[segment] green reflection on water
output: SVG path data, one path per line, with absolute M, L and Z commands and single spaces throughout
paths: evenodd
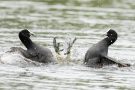
M 78 30 L 94 28 L 94 29 L 98 29 L 105 28 L 109 26 L 114 27 L 118 27 L 120 23 L 105 24 L 95 23 L 94 24 L 83 22 L 80 20 L 78 19 L 81 17 L 85 18 L 91 22 L 90 20 L 93 19 L 99 19 L 105 22 L 107 22 L 103 20 L 135 20 L 135 16 L 131 14 L 131 15 L 128 16 L 127 13 L 123 13 L 116 11 L 111 12 L 101 11 L 89 9 L 90 8 L 92 7 L 101 9 L 103 7 L 104 8 L 110 7 L 108 8 L 113 7 L 117 8 L 115 4 L 120 3 L 123 5 L 126 5 L 120 0 L 31 0 L 31 4 L 33 2 L 39 3 L 44 3 L 49 5 L 47 10 L 43 10 L 38 9 L 32 4 L 26 7 L 14 8 L 16 9 L 9 8 L 2 6 L 0 6 L 0 10 L 5 10 L 5 15 L 8 15 L 3 18 L 0 18 L 0 20 L 3 22 L 0 22 L 0 27 L 3 28 L 32 28 L 51 29 L 62 29 L 62 30 L 66 29 L 70 29 L 70 30 L 74 29 Z M 51 7 L 54 5 L 58 5 L 60 4 L 65 6 L 65 8 L 63 8 Z M 83 9 L 79 8 L 76 9 L 76 6 L 83 7 L 88 6 L 88 11 L 86 7 L 83 11 Z M 134 5 L 130 3 L 129 2 L 129 7 L 133 7 Z M 31 16 L 35 14 L 37 14 L 40 16 Z M 33 17 L 35 19 L 29 19 L 29 17 Z M 71 8 L 68 7 L 71 6 L 75 6 Z M 13 18 L 8 18 L 8 16 L 10 16 Z M 28 1 L 26 0 L 25 0 L 26 2 Z M 21 1 L 23 0 L 18 0 Z M 102 7 L 100 8 L 98 7 Z
M 51 5 L 60 4 L 65 5 L 69 5 L 82 6 L 80 5 L 85 6 L 89 6 L 98 7 L 102 7 L 109 6 L 109 7 L 114 3 L 112 2 L 117 1 L 115 0 L 33 0 L 36 1 L 44 2 Z M 118 1 L 116 2 L 120 1 L 121 0 L 117 0 Z
M 4 19 L 0 19 L 0 20 L 4 21 L 0 23 L 0 27 L 3 28 L 31 28 L 33 27 L 29 24 L 33 23 L 29 21 L 28 22 L 24 21 L 22 21 L 16 18 L 17 19 L 12 18 L 14 19 L 10 18 L 12 19 L 5 18 Z

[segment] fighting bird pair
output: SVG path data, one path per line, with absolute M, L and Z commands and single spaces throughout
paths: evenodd
M 108 47 L 116 41 L 118 36 L 115 30 L 110 29 L 107 33 L 107 37 L 102 40 L 94 45 L 90 48 L 88 50 L 85 55 L 84 64 L 89 67 L 98 68 L 102 68 L 103 66 L 116 64 L 117 65 L 120 67 L 126 67 L 131 65 L 129 64 L 127 64 L 121 63 L 109 57 L 108 56 Z M 27 49 L 28 50 L 25 50 L 19 47 L 11 48 L 18 51 L 26 58 L 30 59 L 30 60 L 39 62 L 44 63 L 54 63 L 57 61 L 54 58 L 54 57 L 50 49 L 46 48 L 44 48 L 38 45 L 31 40 L 30 37 L 32 34 L 26 29 L 19 32 L 19 38 L 24 45 Z M 56 38 L 54 38 L 53 43 L 56 53 L 58 53 L 59 55 L 60 49 L 59 50 L 60 43 L 56 43 Z M 71 44 L 70 42 L 68 49 L 69 48 L 67 53 L 65 54 L 69 54 L 71 49 L 71 48 L 75 42 L 76 41 L 76 37 Z

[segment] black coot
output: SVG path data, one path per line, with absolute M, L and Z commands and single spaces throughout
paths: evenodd
M 52 53 L 50 49 L 46 48 L 44 48 L 38 45 L 31 40 L 30 37 L 32 34 L 26 29 L 23 30 L 19 32 L 19 37 L 21 41 L 27 49 L 28 50 L 25 50 L 21 48 L 18 47 L 17 49 L 17 47 L 11 48 L 18 51 L 22 53 L 21 54 L 25 57 L 34 61 L 36 61 L 44 63 L 48 63 L 55 62 L 55 60 Z
M 107 37 L 102 40 L 96 44 L 91 47 L 92 48 L 89 48 L 85 55 L 84 64 L 87 66 L 95 68 L 100 68 L 106 65 L 109 65 L 116 64 L 120 67 L 122 67 L 131 66 L 128 64 L 123 64 L 119 62 L 118 62 L 113 59 L 109 57 L 108 56 L 108 47 L 116 41 L 118 36 L 115 30 L 110 29 L 107 33 Z

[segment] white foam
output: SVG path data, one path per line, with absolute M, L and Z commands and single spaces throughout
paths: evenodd
M 39 63 L 37 62 L 32 61 L 28 59 L 27 59 L 20 54 L 21 53 L 15 52 L 11 52 L 13 53 L 6 53 L 2 54 L 0 59 L 2 60 L 0 62 L 3 64 L 7 64 L 11 65 L 22 66 L 20 67 L 24 66 L 23 67 L 27 66 L 36 65 Z

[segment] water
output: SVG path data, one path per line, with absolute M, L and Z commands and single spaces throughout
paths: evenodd
M 5 64 L 0 64 L 0 89 L 3 90 L 64 90 L 86 90 L 90 89 L 99 90 L 134 90 L 135 76 L 135 69 L 134 65 L 135 61 L 135 12 L 135 5 L 134 0 L 1 0 L 0 3 L 0 53 L 6 61 L 4 60 Z M 24 28 L 28 29 L 36 34 L 36 37 L 32 37 L 33 41 L 43 46 L 51 49 L 54 55 L 56 54 L 54 51 L 52 43 L 54 37 L 59 37 L 58 40 L 59 42 L 64 43 L 66 37 L 72 38 L 77 37 L 77 40 L 72 49 L 71 56 L 71 61 L 69 64 L 65 64 L 47 65 L 36 66 L 23 62 L 23 57 L 16 54 L 12 55 L 9 55 L 4 52 L 10 50 L 10 47 L 17 46 L 24 47 L 18 38 L 18 32 Z M 86 51 L 89 47 L 103 38 L 104 38 L 103 34 L 105 34 L 110 28 L 114 29 L 118 32 L 119 36 L 117 41 L 109 49 L 109 56 L 115 58 L 120 61 L 129 63 L 133 65 L 132 67 L 126 68 L 118 68 L 115 66 L 105 67 L 101 69 L 95 69 L 82 66 L 82 61 L 84 57 Z

